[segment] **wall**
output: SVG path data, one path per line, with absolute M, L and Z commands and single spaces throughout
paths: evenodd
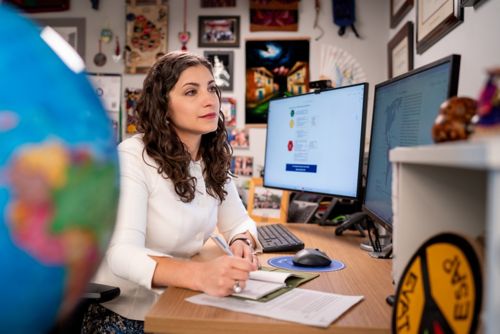
M 249 32 L 248 0 L 236 0 L 237 7 L 229 8 L 200 8 L 200 0 L 188 0 L 188 15 L 187 30 L 191 32 L 191 38 L 188 44 L 188 50 L 202 54 L 205 49 L 197 47 L 198 15 L 240 15 L 241 35 L 240 48 L 224 50 L 234 50 L 235 61 L 234 74 L 234 91 L 223 95 L 237 98 L 237 127 L 244 127 L 245 53 L 244 54 L 245 39 L 260 38 L 292 38 L 301 37 L 310 38 L 310 62 L 311 80 L 317 80 L 319 76 L 320 53 L 322 43 L 339 47 L 350 53 L 360 64 L 364 70 L 371 86 L 368 105 L 371 112 L 373 84 L 386 79 L 387 67 L 385 42 L 388 38 L 389 0 L 360 0 L 356 1 L 357 28 L 363 39 L 357 39 L 350 30 L 342 37 L 337 35 L 337 26 L 333 25 L 332 12 L 332 0 L 321 0 L 322 8 L 319 17 L 319 25 L 323 27 L 325 33 L 319 41 L 314 40 L 320 33 L 313 28 L 315 15 L 314 0 L 301 0 L 299 7 L 299 32 Z M 123 60 L 115 64 L 111 58 L 114 48 L 114 43 L 103 45 L 102 50 L 107 56 L 108 60 L 104 67 L 96 67 L 92 60 L 98 49 L 98 38 L 103 27 L 108 27 L 119 36 L 122 51 L 124 46 L 125 32 L 125 6 L 122 0 L 101 0 L 99 11 L 91 10 L 90 1 L 71 1 L 71 10 L 66 12 L 34 14 L 33 17 L 86 17 L 86 53 L 85 57 L 88 71 L 100 73 L 123 73 Z M 177 33 L 183 28 L 183 0 L 169 0 L 169 23 L 168 42 L 169 50 L 180 49 Z M 265 128 L 250 128 L 250 150 L 238 150 L 234 154 L 254 156 L 254 173 L 264 166 Z M 123 75 L 123 87 L 137 88 L 142 86 L 144 75 Z
M 421 55 L 417 55 L 415 47 L 414 60 L 414 68 L 418 67 L 453 53 L 461 55 L 461 65 L 458 94 L 477 98 L 486 79 L 485 69 L 495 66 L 500 66 L 500 43 L 498 43 L 498 33 L 500 30 L 500 21 L 498 18 L 500 11 L 500 0 L 486 0 L 478 8 L 468 7 L 464 7 L 464 21 L 440 40 L 428 49 Z M 415 23 L 416 13 L 415 6 L 406 16 L 395 29 L 391 29 L 389 33 L 390 37 L 394 36 L 407 21 L 411 21 Z

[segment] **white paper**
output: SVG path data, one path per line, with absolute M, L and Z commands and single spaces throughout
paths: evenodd
M 197 304 L 217 307 L 233 311 L 253 314 L 277 319 L 326 328 L 340 316 L 350 308 L 362 300 L 364 296 L 350 296 L 328 293 L 304 289 L 296 288 L 284 294 L 265 303 L 228 297 L 215 297 L 204 294 L 200 294 L 187 298 L 186 301 Z
M 256 300 L 271 293 L 280 289 L 286 286 L 285 282 L 288 277 L 294 276 L 293 273 L 278 272 L 274 271 L 269 271 L 260 270 L 256 271 L 250 272 L 249 278 L 246 282 L 246 286 L 242 292 L 231 294 L 235 296 L 252 299 Z

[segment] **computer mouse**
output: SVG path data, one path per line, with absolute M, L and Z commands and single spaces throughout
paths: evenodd
M 306 248 L 297 252 L 294 256 L 292 260 L 293 263 L 298 266 L 313 267 L 323 267 L 327 266 L 331 264 L 331 260 L 328 255 L 318 249 Z

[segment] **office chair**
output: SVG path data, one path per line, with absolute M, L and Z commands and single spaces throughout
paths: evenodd
M 66 319 L 61 322 L 56 324 L 49 334 L 65 334 L 80 333 L 83 322 L 84 315 L 90 305 L 94 303 L 103 303 L 111 300 L 120 295 L 120 288 L 96 283 L 89 283 L 85 292 L 82 296 L 81 300 L 70 315 Z

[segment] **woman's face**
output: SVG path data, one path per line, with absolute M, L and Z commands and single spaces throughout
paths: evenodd
M 196 65 L 188 68 L 182 72 L 177 82 L 169 94 L 169 107 L 170 121 L 181 140 L 194 136 L 198 136 L 215 131 L 218 123 L 220 106 L 215 82 L 212 74 L 204 65 Z

